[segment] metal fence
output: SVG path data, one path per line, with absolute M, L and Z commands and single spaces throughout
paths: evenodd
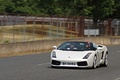
M 53 39 L 70 38 L 74 39 L 75 38 L 82 37 L 86 37 L 95 36 L 93 37 L 100 36 L 120 36 L 120 20 L 116 19 L 112 20 L 111 19 L 101 22 L 98 23 L 98 27 L 95 28 L 93 25 L 93 21 L 92 19 L 81 16 L 75 16 L 71 17 L 67 16 L 66 17 L 60 16 L 54 16 L 50 17 L 44 16 L 25 16 L 15 15 L 17 16 L 9 15 L 0 15 L 0 42 L 1 44 L 8 43 L 24 42 L 31 41 L 41 40 L 48 39 Z

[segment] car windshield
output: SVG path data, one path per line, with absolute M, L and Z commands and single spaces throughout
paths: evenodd
M 65 42 L 61 44 L 57 49 L 59 50 L 72 51 L 83 51 L 93 50 L 97 49 L 93 47 L 93 43 L 89 42 Z

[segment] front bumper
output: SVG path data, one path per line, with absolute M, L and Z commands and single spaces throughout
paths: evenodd
M 81 67 L 82 68 L 87 67 L 91 67 L 88 62 L 87 60 L 80 60 L 82 61 L 78 60 L 51 60 L 51 66 L 58 67 Z

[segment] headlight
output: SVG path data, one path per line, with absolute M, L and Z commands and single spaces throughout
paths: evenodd
M 56 52 L 54 50 L 52 53 L 52 58 L 56 58 Z
M 89 53 L 82 58 L 84 59 L 88 59 L 88 57 L 93 53 Z

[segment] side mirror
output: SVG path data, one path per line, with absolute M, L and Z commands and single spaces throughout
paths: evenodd
M 100 47 L 96 48 L 99 50 L 102 50 L 102 48 Z
M 93 50 L 97 50 L 97 48 L 93 48 Z
M 57 46 L 53 46 L 54 49 L 57 49 Z

